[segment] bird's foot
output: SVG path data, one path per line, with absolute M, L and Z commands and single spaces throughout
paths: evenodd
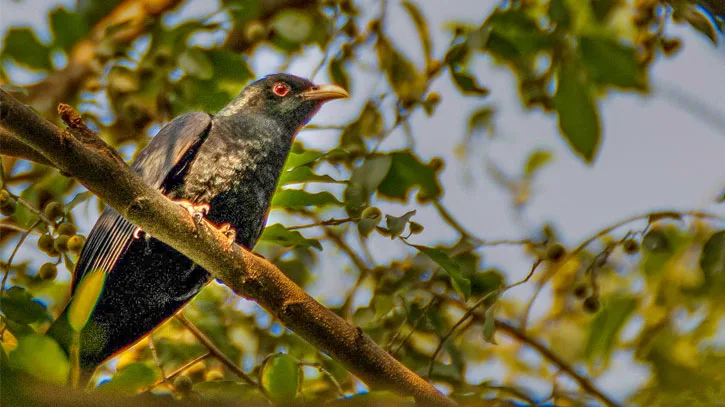
M 199 226 L 204 216 L 208 214 L 210 208 L 209 204 L 204 203 L 198 204 L 194 204 L 187 200 L 181 199 L 183 200 L 174 200 L 173 202 L 181 206 L 188 211 L 191 215 L 196 225 Z
M 231 224 L 229 223 L 225 223 L 220 226 L 216 229 L 220 232 L 228 239 L 228 244 L 230 248 L 234 242 L 236 238 L 236 230 L 232 228 Z

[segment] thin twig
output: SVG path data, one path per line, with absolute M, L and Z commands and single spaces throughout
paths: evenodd
M 358 219 L 349 217 L 347 218 L 337 219 L 333 218 L 323 221 L 303 225 L 299 225 L 287 227 L 287 230 L 296 230 L 315 227 L 322 226 L 335 226 L 346 223 L 355 221 Z
M 213 355 L 208 351 L 201 355 L 186 363 L 164 378 L 166 379 L 159 379 L 153 384 L 143 391 L 147 391 L 152 389 L 162 384 L 167 383 L 168 386 L 168 381 L 173 379 L 177 376 L 181 374 L 189 368 L 199 362 Z
M 161 373 L 162 382 L 166 384 L 170 391 L 174 391 L 173 387 L 169 381 L 168 377 L 166 375 L 162 362 L 158 356 L 153 338 L 153 334 L 149 334 L 148 341 L 150 351 L 155 362 Z
M 253 386 L 257 387 L 258 385 L 255 380 L 250 377 L 220 350 L 204 333 L 183 315 L 183 313 L 177 313 L 175 317 L 207 348 L 212 355 L 220 361 L 244 381 Z
M 421 315 L 417 318 L 415 322 L 413 323 L 411 331 L 404 337 L 398 345 L 396 349 L 391 352 L 389 351 L 394 357 L 400 350 L 411 336 L 416 332 L 417 328 L 420 323 L 427 315 L 428 310 L 436 301 L 437 303 L 437 298 L 434 298 L 430 301 L 429 301 L 421 311 Z M 396 339 L 401 330 L 400 328 L 394 337 L 390 339 L 390 344 L 389 348 L 391 348 L 394 340 Z M 405 322 L 401 324 L 401 328 Z M 407 321 L 407 315 L 406 318 Z
M 43 212 L 36 208 L 28 202 L 24 200 L 21 196 L 14 194 L 8 191 L 10 196 L 17 200 L 16 201 L 22 205 L 27 209 L 38 217 L 41 221 L 47 225 L 54 225 L 55 223 L 46 217 Z
M 299 360 L 300 365 L 312 367 L 318 370 L 322 374 L 327 377 L 330 382 L 334 385 L 338 392 L 340 396 L 344 397 L 345 393 L 342 387 L 335 377 L 326 369 L 318 362 L 311 362 Z
M 429 362 L 427 377 L 431 377 L 435 361 L 447 340 L 451 337 L 458 327 L 462 325 L 474 312 L 479 307 L 484 304 L 487 300 L 493 296 L 499 296 L 504 294 L 507 290 L 527 282 L 533 275 L 535 271 L 542 262 L 539 258 L 532 266 L 527 276 L 523 279 L 513 284 L 491 291 L 480 299 L 469 308 L 464 314 L 449 330 L 442 338 L 430 359 L 430 364 Z
M 0 283 L 0 296 L 4 293 L 5 287 L 14 258 L 18 251 L 20 247 L 31 232 L 41 221 L 37 220 L 22 234 L 18 242 L 12 252 L 5 267 L 4 274 L 1 282 Z

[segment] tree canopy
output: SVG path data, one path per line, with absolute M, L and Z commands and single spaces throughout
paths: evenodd
M 725 5 L 719 0 L 534 0 L 505 1 L 441 28 L 428 23 L 435 7 L 408 0 L 221 0 L 211 8 L 198 0 L 78 0 L 72 7 L 48 5 L 46 30 L 17 25 L 5 26 L 0 53 L 0 273 L 1 400 L 27 404 L 118 404 L 118 393 L 143 404 L 308 403 L 319 405 L 452 401 L 461 405 L 563 405 L 649 406 L 712 405 L 725 399 L 722 296 L 725 291 L 725 215 L 696 208 L 652 208 L 624 219 L 599 219 L 601 228 L 578 242 L 567 241 L 556 225 L 540 224 L 532 233 L 499 237 L 469 227 L 466 215 L 450 210 L 442 198 L 457 188 L 441 178 L 450 161 L 420 154 L 416 144 L 421 135 L 409 125 L 413 117 L 435 117 L 447 102 L 433 87 L 447 80 L 468 101 L 464 134 L 448 134 L 438 148 L 456 150 L 461 161 L 470 160 L 477 140 L 492 132 L 499 114 L 478 61 L 485 59 L 509 72 L 525 112 L 554 118 L 567 153 L 594 167 L 602 145 L 611 135 L 604 130 L 601 107 L 612 95 L 636 93 L 647 99 L 653 87 L 652 71 L 663 58 L 676 58 L 684 42 L 667 28 L 682 24 L 717 45 L 725 28 Z M 219 235 L 195 239 L 190 221 L 142 188 L 121 161 L 130 162 L 165 122 L 188 111 L 217 112 L 254 78 L 277 71 L 291 71 L 344 86 L 353 96 L 346 106 L 312 121 L 300 134 L 319 133 L 329 143 L 297 139 L 289 156 L 272 202 L 272 214 L 252 255 L 237 247 L 226 251 Z M 71 387 L 75 362 L 44 332 L 68 302 L 70 277 L 87 234 L 103 206 L 109 205 L 208 269 L 220 281 L 206 286 L 182 312 L 100 368 L 86 394 Z M 509 192 L 511 212 L 524 214 L 539 174 L 556 158 L 552 151 L 532 145 L 514 178 L 498 168 L 472 175 L 500 185 Z M 602 379 L 624 364 L 642 372 L 632 393 L 619 394 L 602 385 Z M 524 272 L 487 261 L 488 249 L 510 246 Z M 266 287 L 245 286 L 246 273 L 262 271 Z M 414 38 L 393 35 L 395 24 L 410 24 Z M 508 295 L 511 288 L 531 287 L 526 297 Z M 92 172 L 119 176 L 103 185 Z M 132 205 L 141 196 L 151 205 L 140 209 Z M 453 231 L 454 239 L 439 230 L 440 224 Z M 288 307 L 292 295 L 304 306 Z M 446 47 L 434 44 L 443 35 Z

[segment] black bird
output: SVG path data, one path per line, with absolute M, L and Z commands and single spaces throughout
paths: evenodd
M 215 115 L 197 112 L 179 116 L 164 127 L 139 154 L 132 167 L 146 182 L 199 216 L 202 212 L 212 224 L 234 228 L 236 242 L 249 249 L 254 246 L 264 226 L 272 195 L 298 129 L 309 121 L 325 101 L 348 97 L 347 91 L 335 85 L 316 86 L 306 79 L 287 74 L 273 74 L 250 84 L 231 102 Z M 69 353 L 75 330 L 80 330 L 79 358 L 81 370 L 87 375 L 103 362 L 140 339 L 186 304 L 210 279 L 210 274 L 173 248 L 152 237 L 140 237 L 137 229 L 109 206 L 103 212 L 88 236 L 73 275 L 70 304 L 48 331 Z

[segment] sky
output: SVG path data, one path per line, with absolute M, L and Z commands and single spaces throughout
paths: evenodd
M 511 72 L 485 58 L 479 58 L 474 68 L 484 85 L 491 89 L 491 95 L 484 99 L 461 96 L 445 74 L 431 88 L 442 95 L 442 102 L 433 118 L 417 113 L 411 122 L 416 152 L 426 158 L 441 157 L 447 162 L 440 181 L 447 188 L 442 202 L 477 235 L 487 239 L 524 237 L 547 222 L 553 223 L 562 234 L 563 242 L 572 245 L 605 226 L 634 214 L 655 210 L 704 210 L 725 215 L 725 205 L 715 205 L 714 200 L 725 188 L 725 78 L 722 74 L 725 61 L 724 46 L 716 48 L 703 36 L 686 27 L 670 25 L 667 32 L 683 39 L 684 47 L 674 58 L 658 60 L 651 71 L 653 92 L 647 96 L 611 92 L 599 105 L 604 134 L 595 164 L 587 165 L 574 155 L 558 133 L 555 116 L 523 110 Z M 486 166 L 493 163 L 511 174 L 518 174 L 527 155 L 538 147 L 554 151 L 555 161 L 539 174 L 534 186 L 534 194 L 522 217 L 517 217 L 507 192 L 486 175 Z M 442 55 L 450 38 L 444 28 L 451 20 L 477 23 L 495 7 L 496 1 L 464 0 L 447 1 L 421 0 L 420 4 L 434 34 L 434 55 Z M 10 26 L 29 24 L 34 27 L 45 27 L 45 14 L 36 12 L 58 2 L 46 0 L 27 0 L 16 2 L 0 0 L 0 36 Z M 426 226 L 425 232 L 417 238 L 416 243 L 431 244 L 449 241 L 457 236 L 438 216 L 432 206 L 420 206 L 413 202 L 411 206 L 380 205 L 384 212 L 398 215 L 410 209 L 417 209 L 415 220 Z M 465 160 L 455 155 L 455 146 L 463 140 L 468 117 L 472 111 L 486 105 L 496 106 L 495 137 L 482 139 L 474 143 Z M 606 392 L 622 399 L 636 387 L 646 371 L 622 358 L 616 360 L 609 373 L 596 381 Z M 354 83 L 351 100 L 326 104 L 312 123 L 331 124 L 344 122 L 358 111 L 360 104 L 378 85 L 371 80 Z M 339 278 L 342 258 L 324 253 L 317 285 L 311 290 L 314 296 L 334 302 L 333 293 L 341 292 L 354 277 Z M 506 270 L 508 282 L 517 281 L 529 271 L 530 262 L 518 248 L 486 248 L 485 263 Z M 422 61 L 418 42 L 403 39 L 418 38 L 404 11 L 391 1 L 389 33 L 414 60 Z M 335 132 L 305 131 L 298 136 L 307 145 L 322 148 L 334 145 L 339 134 Z M 383 260 L 397 255 L 402 248 L 386 239 L 371 240 L 375 260 Z M 308 76 L 322 54 L 312 48 L 306 57 L 290 66 L 291 73 Z M 197 1 L 180 12 L 181 17 L 216 10 L 215 2 Z M 280 66 L 276 58 L 257 59 L 253 67 L 258 74 L 272 72 Z M 405 137 L 397 132 L 381 146 L 388 149 L 405 147 Z M 496 377 L 496 366 L 488 366 L 472 373 L 479 380 Z M 513 298 L 528 298 L 532 285 L 525 285 L 506 293 Z M 546 309 L 546 297 L 540 302 L 541 312 Z M 327 80 L 323 73 L 314 79 Z M 550 389 L 541 385 L 542 394 Z

